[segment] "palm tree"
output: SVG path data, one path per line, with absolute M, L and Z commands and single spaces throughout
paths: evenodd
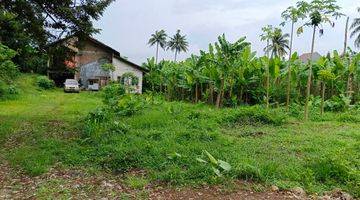
M 313 0 L 311 3 L 301 2 L 306 8 L 306 10 L 309 15 L 310 20 L 298 29 L 298 34 L 303 33 L 303 26 L 308 26 L 312 27 L 313 31 L 312 36 L 312 40 L 310 57 L 313 58 L 314 48 L 315 42 L 316 30 L 319 29 L 320 36 L 325 32 L 321 27 L 322 24 L 327 22 L 333 26 L 334 28 L 335 24 L 331 19 L 332 16 L 336 19 L 342 16 L 343 14 L 339 12 L 340 7 L 334 3 L 337 1 L 331 0 Z M 311 88 L 312 76 L 312 64 L 310 59 L 309 62 L 308 80 L 307 81 L 306 97 L 304 109 L 304 117 L 307 121 L 309 116 L 308 109 L 310 93 Z
M 278 57 L 282 58 L 287 54 L 287 50 L 289 50 L 290 49 L 289 44 L 289 39 L 288 41 L 289 35 L 290 34 L 283 34 L 281 29 L 276 27 L 272 35 L 271 36 L 269 45 L 265 48 L 265 50 L 267 53 L 271 53 L 271 57 Z
M 351 30 L 352 28 L 352 32 L 350 36 L 350 37 L 354 37 L 354 36 L 356 37 L 355 42 L 355 46 L 358 48 L 360 48 L 360 18 L 355 18 L 350 28 Z M 358 12 L 360 13 L 360 8 L 358 8 Z
M 161 31 L 156 31 L 155 33 L 151 35 L 151 37 L 148 42 L 149 45 L 152 46 L 156 45 L 156 64 L 158 63 L 158 59 L 159 47 L 162 47 L 160 48 L 165 49 L 167 43 L 166 38 L 167 40 L 167 35 L 165 31 L 163 30 L 159 30 Z
M 182 35 L 180 34 L 180 30 L 177 30 L 177 32 L 174 36 L 170 38 L 170 40 L 167 45 L 168 45 L 168 49 L 172 49 L 170 50 L 175 52 L 174 62 L 175 61 L 176 63 L 178 53 L 182 52 L 187 52 L 188 50 L 188 43 L 186 39 L 186 35 Z
M 291 81 L 291 65 L 290 61 L 292 56 L 293 38 L 294 34 L 294 27 L 295 23 L 297 23 L 299 19 L 303 19 L 307 16 L 305 15 L 307 6 L 303 2 L 299 2 L 296 7 L 291 6 L 286 9 L 281 15 L 284 20 L 286 20 L 280 24 L 284 26 L 287 21 L 291 21 L 291 28 L 289 54 L 288 70 L 287 91 L 287 98 L 286 105 L 287 111 L 289 108 L 290 101 Z
M 261 42 L 262 41 L 266 41 L 267 43 L 266 47 L 265 46 L 264 51 L 266 55 L 267 53 L 267 57 L 270 57 L 269 52 L 266 52 L 266 48 L 268 46 L 270 45 L 270 41 L 272 37 L 273 31 L 273 27 L 270 25 L 268 25 L 262 28 L 263 34 L 260 35 Z

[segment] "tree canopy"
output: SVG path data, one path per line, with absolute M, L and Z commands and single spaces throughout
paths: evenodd
M 44 60 L 46 56 L 45 50 L 47 45 L 52 42 L 71 34 L 83 34 L 90 35 L 98 31 L 93 25 L 93 21 L 99 19 L 102 15 L 105 9 L 113 0 L 25 0 L 14 1 L 12 0 L 2 0 L 0 8 L 0 38 L 1 42 L 10 48 L 19 52 L 14 61 L 21 67 L 22 71 L 40 71 L 35 66 L 40 66 L 45 64 Z

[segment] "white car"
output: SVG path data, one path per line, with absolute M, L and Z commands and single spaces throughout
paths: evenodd
M 79 93 L 80 91 L 80 89 L 78 81 L 74 79 L 66 79 L 65 83 L 64 84 L 64 91 L 67 92 L 74 92 Z

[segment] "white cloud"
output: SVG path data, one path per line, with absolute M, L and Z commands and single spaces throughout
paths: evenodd
M 188 54 L 180 54 L 180 58 L 184 58 L 191 53 L 198 53 L 200 49 L 207 49 L 209 43 L 213 43 L 220 34 L 225 33 L 230 40 L 235 40 L 242 36 L 246 35 L 248 39 L 252 44 L 254 50 L 261 54 L 264 44 L 258 40 L 262 27 L 268 24 L 277 25 L 281 22 L 280 13 L 289 6 L 295 4 L 296 0 L 202 0 L 154 0 L 150 1 L 138 0 L 118 0 L 109 7 L 104 16 L 100 21 L 96 22 L 97 27 L 101 28 L 103 32 L 95 37 L 119 50 L 123 55 L 127 56 L 139 64 L 143 62 L 149 57 L 154 55 L 155 49 L 147 46 L 148 37 L 156 30 L 165 29 L 171 36 L 177 29 L 181 29 L 184 34 L 186 34 L 190 45 Z M 326 27 L 324 37 L 317 38 L 316 49 L 322 53 L 335 49 L 341 49 L 343 45 L 344 19 L 337 21 L 337 25 L 334 29 Z M 296 51 L 303 52 L 309 51 L 311 32 L 307 30 L 299 37 L 295 38 L 294 46 Z M 343 8 L 343 12 L 352 17 L 359 16 L 356 10 L 360 5 L 360 1 L 348 0 L 338 0 L 338 4 Z M 173 52 L 161 52 L 162 57 L 170 59 L 173 58 Z M 283 30 L 287 32 L 291 29 L 287 25 Z

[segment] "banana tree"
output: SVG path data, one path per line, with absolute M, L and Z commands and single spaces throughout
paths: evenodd
M 350 55 L 350 62 L 348 68 L 348 72 L 347 89 L 347 93 L 350 98 L 351 100 L 354 92 L 353 89 L 353 81 L 355 73 L 359 70 L 360 66 L 360 54 L 356 54 L 353 56 Z
M 186 65 L 185 77 L 187 84 L 191 91 L 194 87 L 195 93 L 194 97 L 195 95 L 194 102 L 197 103 L 201 98 L 201 93 L 200 86 L 202 82 L 206 79 L 202 73 L 202 69 L 204 65 L 202 65 L 202 64 L 204 57 L 200 56 L 191 55 L 191 57 L 186 60 L 184 64 Z
M 148 58 L 146 63 L 143 63 L 143 67 L 148 69 L 149 71 L 145 76 L 145 80 L 147 83 L 151 85 L 151 89 L 154 93 L 155 89 L 155 86 L 159 85 L 160 76 L 160 71 L 158 66 L 154 58 Z
M 323 115 L 324 111 L 325 94 L 326 90 L 326 84 L 336 79 L 336 75 L 333 73 L 331 63 L 326 57 L 322 57 L 322 58 L 318 60 L 317 64 L 320 68 L 319 72 L 318 73 L 318 77 L 321 82 L 321 115 Z
M 229 79 L 231 70 L 234 66 L 235 60 L 237 56 L 241 53 L 244 48 L 250 45 L 250 43 L 244 41 L 247 39 L 244 37 L 240 38 L 239 40 L 234 43 L 229 43 L 231 42 L 227 41 L 225 35 L 223 34 L 223 35 L 218 37 L 218 41 L 214 45 L 214 50 L 213 55 L 214 61 L 216 64 L 220 82 L 219 85 L 217 93 L 216 104 L 216 108 L 220 108 L 222 104 L 222 100 L 224 96 L 225 90 L 225 88 Z
M 240 54 L 235 60 L 233 70 L 235 81 L 236 84 L 240 90 L 238 94 L 238 95 L 237 99 L 242 102 L 242 98 L 245 87 L 249 84 L 251 79 L 250 79 L 246 76 L 252 69 L 256 67 L 258 63 L 256 57 L 256 52 L 252 52 L 250 46 L 248 46 L 244 48 L 244 49 Z M 232 92 L 230 92 L 230 97 L 232 96 Z

